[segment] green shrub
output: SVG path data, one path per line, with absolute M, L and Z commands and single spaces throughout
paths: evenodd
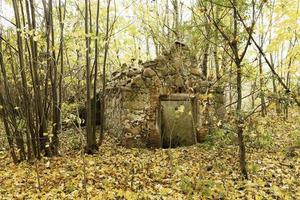
M 212 133 L 208 135 L 207 139 L 207 143 L 210 145 L 215 146 L 225 146 L 229 144 L 232 144 L 234 140 L 235 136 L 234 132 L 230 125 L 224 125 L 224 128 L 220 129 L 218 129 Z

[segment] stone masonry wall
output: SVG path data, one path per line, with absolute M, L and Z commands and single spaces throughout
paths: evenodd
M 196 124 L 197 134 L 197 141 L 203 141 L 208 132 L 210 125 L 210 115 L 211 110 L 210 105 L 211 100 L 208 100 L 209 88 L 208 90 L 209 83 L 203 79 L 202 75 L 194 57 L 190 55 L 188 48 L 182 44 L 175 44 L 173 48 L 168 53 L 153 60 L 142 64 L 138 67 L 132 67 L 124 66 L 126 69 L 113 73 L 107 89 L 106 105 L 107 109 L 106 118 L 108 129 L 113 130 L 114 134 L 118 137 L 122 145 L 129 147 L 160 147 L 161 141 L 159 129 L 159 125 L 157 121 L 160 101 L 159 99 L 161 95 L 182 94 L 194 95 L 197 103 L 197 110 L 200 114 Z

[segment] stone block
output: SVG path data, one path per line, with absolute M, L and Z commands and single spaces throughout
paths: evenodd
M 151 78 L 156 75 L 155 71 L 150 68 L 145 68 L 142 75 L 145 77 L 150 78 Z

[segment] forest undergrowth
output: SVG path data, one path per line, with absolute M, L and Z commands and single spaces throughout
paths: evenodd
M 206 142 L 188 147 L 183 147 L 172 149 L 127 149 L 116 145 L 115 140 L 108 137 L 96 155 L 84 155 L 80 153 L 80 140 L 72 129 L 62 133 L 61 156 L 52 158 L 45 158 L 32 164 L 24 163 L 15 166 L 4 146 L 0 149 L 0 199 L 132 199 L 286 199 L 300 199 L 300 149 L 294 147 L 300 146 L 300 110 L 294 110 L 286 121 L 281 118 L 271 114 L 266 118 L 256 117 L 248 120 L 245 126 L 245 141 L 247 152 L 247 165 L 249 173 L 249 180 L 243 180 L 240 175 L 238 157 L 238 148 L 236 136 L 231 126 L 226 123 L 220 130 L 209 136 Z M 65 142 L 62 138 L 68 138 Z

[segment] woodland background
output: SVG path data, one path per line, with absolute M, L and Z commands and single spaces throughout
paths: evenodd
M 59 198 L 106 199 L 235 199 L 239 198 L 258 199 L 300 199 L 299 169 L 300 127 L 299 101 L 300 87 L 299 0 L 205 0 L 201 1 L 163 0 L 102 1 L 90 0 L 80 1 L 56 0 L 19 0 L 5 1 L 0 2 L 0 49 L 1 83 L 0 106 L 1 116 L 0 151 L 0 196 L 6 199 L 38 198 L 47 199 Z M 218 124 L 219 129 L 209 135 L 205 143 L 173 149 L 128 149 L 118 146 L 118 142 L 105 128 L 105 101 L 101 101 L 101 127 L 96 126 L 96 113 L 97 93 L 104 100 L 106 86 L 113 72 L 122 70 L 123 66 L 137 66 L 141 62 L 152 60 L 170 49 L 176 40 L 184 43 L 196 57 L 203 77 L 224 88 L 227 114 Z M 85 127 L 76 126 L 80 121 L 78 107 L 86 106 L 87 118 Z

